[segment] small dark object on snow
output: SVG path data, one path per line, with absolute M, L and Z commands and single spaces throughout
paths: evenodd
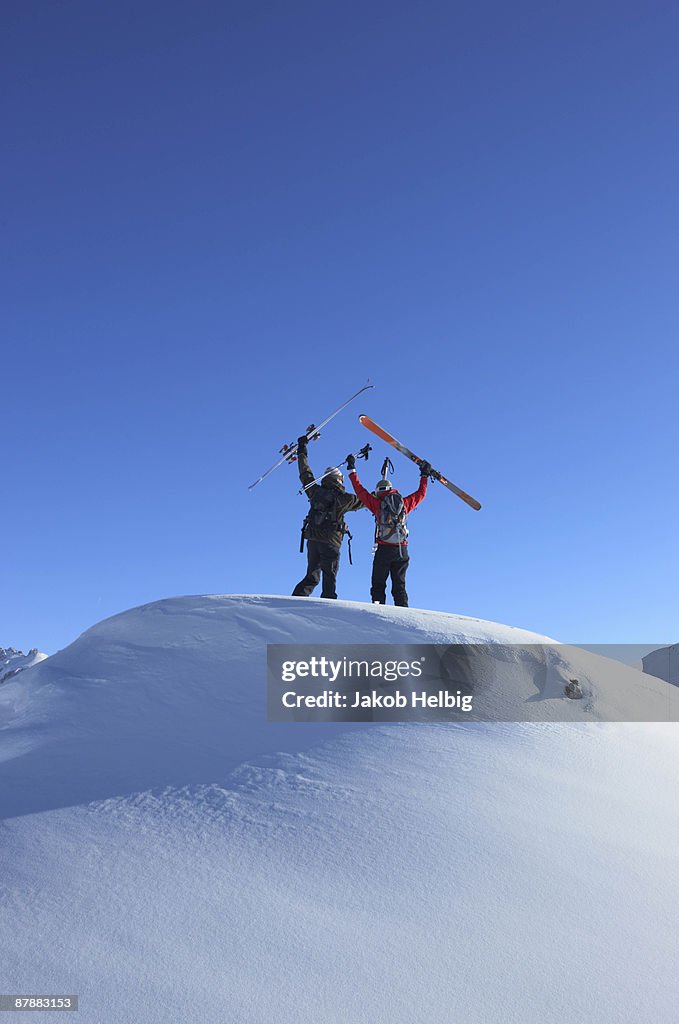
M 582 699 L 584 695 L 581 687 L 577 679 L 571 679 L 565 687 L 565 695 L 571 699 Z

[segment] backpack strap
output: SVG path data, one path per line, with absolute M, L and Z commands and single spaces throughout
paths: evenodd
M 348 539 L 349 563 L 353 566 L 351 543 L 353 538 L 340 509 L 340 494 L 332 494 L 332 500 L 325 506 L 326 510 L 324 518 L 329 515 L 332 509 L 333 520 L 341 534 L 341 540 L 346 535 Z M 299 552 L 303 554 L 304 548 L 305 534 L 309 525 L 313 525 L 313 506 L 314 502 L 313 498 L 309 495 L 310 506 L 309 511 L 302 524 L 301 531 Z
M 348 550 L 349 564 L 353 565 L 352 557 L 352 553 L 351 542 L 353 538 L 352 535 L 347 526 L 345 522 L 344 525 L 343 536 L 346 535 L 348 540 Z

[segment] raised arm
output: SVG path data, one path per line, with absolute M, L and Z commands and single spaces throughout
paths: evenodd
M 365 507 L 367 507 L 375 516 L 379 511 L 379 500 L 364 488 L 359 479 L 356 470 L 352 469 L 349 474 L 349 478 L 353 488 L 357 496 Z
M 297 456 L 298 470 L 301 483 L 305 489 L 313 482 L 315 478 L 309 464 L 307 453 L 307 437 L 303 435 L 298 438 L 297 447 Z M 305 492 L 311 497 L 312 488 Z
M 306 452 L 299 452 L 297 456 L 298 470 L 301 483 L 305 486 L 311 483 L 314 479 L 314 475 L 310 467 Z
M 415 508 L 420 504 L 425 497 L 427 492 L 428 478 L 426 475 L 422 475 L 420 481 L 418 489 L 414 492 L 404 497 L 403 501 L 406 514 L 410 513 Z

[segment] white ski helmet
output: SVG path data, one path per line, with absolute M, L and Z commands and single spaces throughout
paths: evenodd
M 329 466 L 324 470 L 323 479 L 343 485 L 344 479 L 342 472 L 339 468 Z

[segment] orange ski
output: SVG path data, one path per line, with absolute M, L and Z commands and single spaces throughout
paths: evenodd
M 403 454 L 416 464 L 420 465 L 425 461 L 417 456 L 410 450 L 366 415 L 360 415 L 359 419 L 362 425 Z M 480 510 L 482 506 L 479 502 L 446 478 L 439 471 L 432 469 L 431 476 L 440 482 L 447 488 L 475 510 Z

